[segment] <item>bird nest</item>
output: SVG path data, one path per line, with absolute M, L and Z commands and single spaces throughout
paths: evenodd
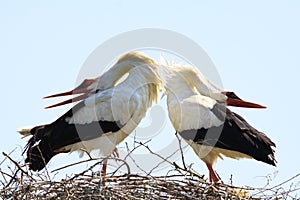
M 287 199 L 285 198 L 295 199 L 299 190 L 299 183 L 290 188 L 287 192 L 282 186 L 298 178 L 299 174 L 276 186 L 269 188 L 237 187 L 221 183 L 210 183 L 205 180 L 203 175 L 200 175 L 194 171 L 183 162 L 183 167 L 177 164 L 161 158 L 168 163 L 170 169 L 167 174 L 158 176 L 150 173 L 142 175 L 130 172 L 130 167 L 125 160 L 118 158 L 112 158 L 123 162 L 123 166 L 128 169 L 126 173 L 116 173 L 119 168 L 103 177 L 95 167 L 101 165 L 103 161 L 102 159 L 94 159 L 92 158 L 64 166 L 53 171 L 59 171 L 69 167 L 78 165 L 84 162 L 88 163 L 93 162 L 85 170 L 73 175 L 67 175 L 65 178 L 56 180 L 50 177 L 51 173 L 47 169 L 42 172 L 37 173 L 33 173 L 29 171 L 23 161 L 15 161 L 10 154 L 3 153 L 4 158 L 0 165 L 0 175 L 3 175 L 0 179 L 0 197 L 3 199 Z M 154 153 L 147 147 L 150 153 Z M 2 170 L 5 166 L 7 170 Z

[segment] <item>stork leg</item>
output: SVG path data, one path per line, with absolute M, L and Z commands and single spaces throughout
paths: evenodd
M 208 163 L 206 163 L 206 165 L 209 171 L 209 181 L 215 183 L 220 181 L 220 178 L 219 177 L 214 170 L 212 164 Z
M 102 186 L 105 186 L 106 185 L 104 177 L 106 176 L 107 165 L 108 161 L 109 160 L 105 159 L 103 160 L 103 164 L 101 172 Z
M 107 176 L 106 175 L 108 160 L 107 158 L 103 160 L 103 164 L 101 172 L 101 176 L 103 177 Z M 115 148 L 112 154 L 114 156 L 119 158 L 119 153 L 117 148 Z M 105 181 L 102 181 L 102 186 L 105 186 Z
M 119 158 L 119 153 L 117 147 L 116 147 L 113 152 L 112 155 L 118 158 Z
M 102 171 L 101 169 L 101 175 L 102 177 L 106 176 L 107 165 L 108 161 L 109 160 L 105 159 L 103 161 Z

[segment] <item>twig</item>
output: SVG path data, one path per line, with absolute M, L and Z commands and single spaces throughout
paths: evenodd
M 80 150 L 86 153 L 90 159 L 93 159 L 89 152 L 85 149 L 83 148 L 80 149 Z
M 23 169 L 20 165 L 7 154 L 4 152 L 1 153 L 6 157 L 12 162 L 13 162 L 16 167 L 25 174 L 32 180 L 35 180 L 31 175 L 24 170 Z
M 127 158 L 130 157 L 133 161 L 135 163 L 136 165 L 136 163 L 132 157 L 129 155 L 131 154 L 142 145 L 139 144 L 138 146 L 134 145 L 136 144 L 135 139 L 135 135 L 134 137 L 134 144 L 133 142 L 134 148 L 131 150 L 129 150 L 128 144 L 127 142 L 125 143 L 126 147 L 128 153 L 127 154 L 124 158 L 124 160 L 125 162 Z M 124 164 L 120 165 L 112 174 L 112 176 L 115 175 L 115 174 Z M 149 143 L 151 140 L 151 139 L 145 142 L 143 143 L 145 144 Z M 138 168 L 140 167 L 138 166 L 137 166 Z
M 10 155 L 18 148 L 16 147 L 7 154 Z M 0 162 L 0 166 L 4 163 L 7 157 L 6 155 L 5 158 Z
M 282 185 L 289 183 L 299 177 L 300 173 L 271 188 L 246 188 L 223 184 L 214 184 L 207 182 L 203 179 L 204 176 L 197 173 L 186 163 L 182 167 L 174 162 L 169 161 L 170 155 L 166 158 L 151 150 L 147 143 L 135 142 L 134 149 L 129 149 L 127 144 L 128 155 L 125 158 L 131 157 L 133 152 L 138 148 L 145 148 L 152 154 L 160 158 L 170 166 L 170 170 L 166 174 L 153 176 L 151 169 L 149 174 L 131 174 L 129 165 L 124 159 L 107 157 L 107 159 L 112 159 L 123 162 L 121 166 L 126 166 L 129 174 L 118 175 L 114 175 L 115 171 L 110 175 L 105 177 L 105 182 L 111 183 L 102 188 L 100 185 L 101 181 L 104 181 L 102 176 L 95 175 L 95 167 L 103 162 L 102 158 L 84 160 L 67 165 L 54 170 L 51 173 L 79 164 L 91 161 L 96 161 L 91 166 L 80 173 L 71 176 L 67 176 L 65 179 L 54 181 L 49 179 L 47 172 L 38 172 L 33 175 L 28 172 L 16 161 L 10 156 L 4 153 L 3 154 L 6 158 L 6 162 L 10 162 L 11 165 L 7 166 L 8 172 L 0 171 L 4 179 L 0 182 L 4 187 L 0 189 L 0 196 L 4 199 L 54 199 L 58 198 L 63 199 L 134 199 L 138 200 L 143 199 L 206 199 L 276 199 L 280 198 L 284 199 L 289 198 L 295 200 L 297 196 L 296 192 L 300 190 L 299 183 L 292 184 L 285 190 Z M 248 191 L 253 191 L 257 193 L 251 196 Z M 175 153 L 180 151 L 179 148 Z M 160 165 L 159 163 L 154 169 Z M 4 178 L 9 176 L 9 179 Z
M 285 181 L 284 181 L 281 183 L 270 188 L 265 189 L 264 187 L 263 190 L 258 192 L 252 195 L 255 196 L 264 192 L 268 190 L 271 190 L 272 192 L 272 190 L 281 186 L 285 184 L 298 177 L 299 175 L 300 177 L 300 173 L 299 173 L 294 176 L 290 178 Z
M 190 175 L 195 176 L 204 181 L 204 175 L 200 175 L 197 173 L 193 171 L 189 170 L 186 168 L 184 168 L 180 167 L 177 163 L 173 162 L 172 164 L 175 168 L 176 169 L 180 169 L 180 170 L 188 172 Z
M 187 169 L 185 162 L 184 156 L 181 143 L 181 140 L 178 135 L 178 132 L 176 132 L 175 135 L 178 141 L 179 145 L 180 152 L 181 154 L 181 158 L 184 168 Z
M 136 166 L 138 168 L 143 172 L 146 174 L 147 174 L 147 173 L 144 169 L 140 167 L 132 157 L 131 154 L 128 154 L 128 157 L 131 158 L 131 159 Z M 126 145 L 127 151 L 129 151 L 129 148 L 127 142 Z
M 39 146 L 37 146 L 37 148 L 42 159 L 45 166 L 45 170 L 48 180 L 51 180 L 48 170 L 47 165 L 46 167 L 47 163 Z
M 85 160 L 69 164 L 59 168 L 52 170 L 51 173 L 59 171 L 63 169 L 71 167 L 77 165 L 87 162 L 98 160 L 102 159 L 101 158 L 97 159 L 92 159 L 94 158 L 86 160 Z
M 173 163 L 169 161 L 165 159 L 165 158 L 158 154 L 152 151 L 149 147 L 150 146 L 148 146 L 141 142 L 136 142 L 147 149 L 151 154 L 155 155 L 160 158 L 166 162 L 170 164 L 171 164 Z

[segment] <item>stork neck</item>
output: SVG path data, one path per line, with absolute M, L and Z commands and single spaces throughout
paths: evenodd
M 98 87 L 99 90 L 107 89 L 116 85 L 119 80 L 128 72 L 132 70 L 134 68 L 151 68 L 151 66 L 155 66 L 156 64 L 154 60 L 149 57 L 138 52 L 130 52 L 120 57 L 116 64 L 101 76 Z
M 100 79 L 99 82 L 98 88 L 101 90 L 107 89 L 113 87 L 118 81 L 122 77 L 129 71 L 134 67 L 134 65 L 124 64 L 116 64 L 103 74 Z

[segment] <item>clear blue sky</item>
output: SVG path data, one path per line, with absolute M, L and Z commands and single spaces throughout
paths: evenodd
M 8 152 L 18 145 L 25 146 L 26 139 L 21 140 L 16 131 L 17 126 L 32 125 L 51 121 L 66 111 L 67 107 L 44 111 L 43 107 L 52 103 L 41 99 L 45 95 L 72 88 L 81 66 L 89 54 L 99 45 L 111 37 L 126 31 L 141 28 L 160 28 L 172 30 L 187 36 L 199 44 L 208 54 L 215 64 L 221 76 L 224 87 L 233 90 L 243 98 L 258 102 L 268 106 L 267 110 L 251 110 L 233 109 L 242 115 L 258 129 L 263 131 L 277 143 L 276 154 L 279 166 L 275 168 L 265 164 L 251 160 L 236 161 L 229 158 L 218 162 L 216 168 L 223 179 L 227 183 L 232 173 L 236 184 L 241 185 L 264 186 L 266 179 L 259 177 L 279 171 L 272 184 L 278 183 L 300 172 L 299 149 L 299 108 L 298 104 L 300 79 L 300 28 L 299 24 L 300 14 L 300 3 L 296 1 L 185 1 L 152 1 L 145 3 L 138 1 L 129 1 L 115 0 L 102 2 L 98 1 L 57 1 L 0 1 L 0 22 L 1 28 L 0 35 L 1 97 L 2 113 L 1 134 L 2 138 L 0 151 Z M 195 163 L 195 167 L 199 173 L 207 174 L 206 166 L 191 153 L 188 159 Z M 77 159 L 76 155 L 72 158 Z

